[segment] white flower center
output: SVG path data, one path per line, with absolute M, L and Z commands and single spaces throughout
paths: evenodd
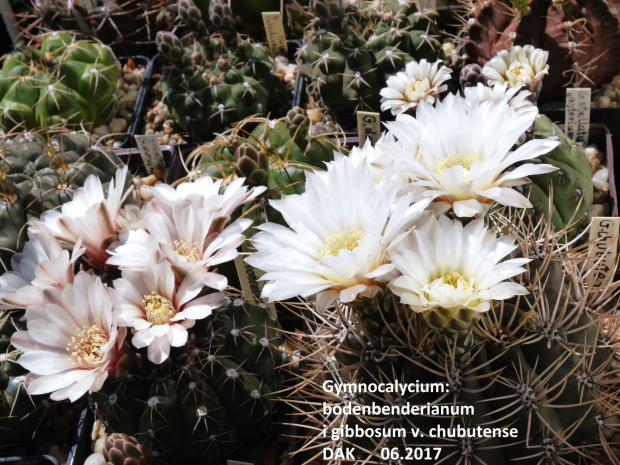
M 80 367 L 90 369 L 96 368 L 104 364 L 105 353 L 101 348 L 109 342 L 109 337 L 100 327 L 96 325 L 89 326 L 85 326 L 77 331 L 77 337 L 72 337 L 69 345 L 66 350 L 70 352 L 73 359 Z
M 173 244 L 175 254 L 185 256 L 189 262 L 193 263 L 201 259 L 202 255 L 198 243 L 194 242 L 193 244 L 186 240 L 183 241 L 175 240 Z
M 506 74 L 508 81 L 513 83 L 517 83 L 528 82 L 532 80 L 534 76 L 533 71 L 531 67 L 523 63 L 519 62 L 513 62 L 510 66 Z
M 351 251 L 358 247 L 360 242 L 364 237 L 364 232 L 356 229 L 353 229 L 339 233 L 334 233 L 328 236 L 324 240 L 324 245 L 320 253 L 322 259 L 327 255 L 332 255 L 337 256 L 341 250 L 347 250 Z
M 472 300 L 476 294 L 476 290 L 470 281 L 462 273 L 455 271 L 451 271 L 441 275 L 428 284 L 423 287 L 423 291 L 427 300 L 429 301 L 431 305 L 446 308 L 453 308 L 457 307 L 462 308 L 468 307 L 476 303 Z
M 143 307 L 146 312 L 146 317 L 148 322 L 158 325 L 166 324 L 169 323 L 170 319 L 176 315 L 176 311 L 172 302 L 154 291 L 149 295 L 145 295 L 142 303 Z
M 420 80 L 416 80 L 410 79 L 405 94 L 405 98 L 407 102 L 417 102 L 424 98 L 430 89 L 428 79 Z
M 458 284 L 461 283 L 463 292 L 467 292 L 471 287 L 469 281 L 465 278 L 463 274 L 455 271 L 452 271 L 447 273 L 442 276 L 443 282 L 444 284 L 451 285 L 456 289 L 458 288 Z
M 442 176 L 445 176 L 445 170 L 454 166 L 462 166 L 465 170 L 470 170 L 474 162 L 478 161 L 476 157 L 472 155 L 468 155 L 464 153 L 459 152 L 459 153 L 447 156 L 435 162 L 434 171 Z

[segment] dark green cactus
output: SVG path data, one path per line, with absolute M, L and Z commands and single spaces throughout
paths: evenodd
M 615 464 L 620 452 L 618 431 L 620 408 L 616 394 L 620 384 L 617 374 L 620 352 L 617 321 L 608 319 L 618 311 L 618 300 L 607 301 L 586 284 L 578 264 L 589 253 L 572 249 L 569 254 L 556 244 L 548 244 L 543 252 L 536 244 L 545 239 L 547 223 L 534 230 L 518 218 L 498 217 L 506 232 L 517 233 L 519 245 L 515 255 L 534 258 L 527 266 L 522 283 L 531 293 L 493 305 L 490 311 L 474 317 L 463 312 L 459 315 L 418 314 L 398 302 L 398 298 L 380 291 L 373 299 L 361 300 L 325 313 L 315 322 L 309 322 L 310 334 L 298 337 L 295 347 L 306 362 L 288 401 L 301 412 L 297 424 L 308 436 L 299 449 L 302 460 L 311 457 L 315 448 L 354 448 L 354 455 L 363 457 L 371 463 L 386 463 L 385 452 L 394 450 L 403 463 L 445 464 L 449 465 L 494 463 L 555 464 Z M 449 409 L 447 414 L 435 414 L 431 411 L 414 414 L 383 413 L 350 415 L 324 412 L 323 402 L 330 406 L 405 406 L 432 406 Z M 322 385 L 326 381 L 360 386 L 381 383 L 413 383 L 415 393 L 371 392 L 352 394 L 331 392 Z M 514 428 L 514 437 L 485 437 L 475 432 L 464 433 L 464 428 Z M 381 428 L 379 435 L 371 438 L 363 433 L 343 438 L 342 429 L 359 427 L 363 430 Z M 392 428 L 405 428 L 405 437 L 390 436 Z M 317 407 L 311 411 L 302 407 L 309 404 Z M 325 463 L 340 463 L 335 457 Z M 421 431 L 416 438 L 410 429 Z M 335 429 L 342 441 L 332 435 Z M 447 435 L 451 427 L 457 434 Z
M 418 12 L 413 1 L 402 2 L 391 0 L 382 2 L 368 1 L 345 2 L 341 0 L 315 0 L 312 4 L 315 17 L 306 31 L 303 47 L 297 53 L 301 74 L 307 79 L 311 93 L 317 100 L 322 99 L 329 109 L 333 111 L 344 124 L 356 110 L 380 111 L 380 89 L 386 86 L 386 78 L 404 68 L 408 61 L 425 59 L 435 62 L 440 46 L 435 13 L 428 11 Z
M 62 131 L 55 133 L 27 133 L 6 139 L 0 146 L 0 221 L 3 226 L 0 235 L 0 258 L 8 265 L 12 251 L 21 251 L 26 237 L 26 222 L 39 217 L 43 211 L 54 209 L 71 200 L 76 189 L 82 186 L 89 175 L 97 175 L 105 184 L 113 179 L 115 172 L 122 164 L 112 150 L 96 147 L 87 133 Z
M 26 11 L 18 15 L 20 25 L 28 33 L 35 31 L 77 31 L 81 38 L 95 38 L 117 50 L 127 54 L 144 54 L 145 47 L 153 46 L 157 31 L 165 29 L 172 18 L 170 10 L 175 3 L 170 0 L 124 0 L 120 1 L 110 0 L 31 0 Z
M 107 123 L 112 116 L 115 108 L 115 98 L 119 83 L 120 70 L 115 57 L 110 48 L 92 40 L 78 40 L 70 34 L 56 32 L 35 38 L 28 46 L 15 51 L 5 57 L 0 74 L 0 127 L 7 131 L 17 127 L 24 129 L 34 129 L 38 127 L 49 127 L 56 124 L 78 127 L 96 127 Z
M 275 405 L 272 393 L 278 389 L 281 378 L 282 353 L 279 349 L 281 338 L 276 321 L 265 308 L 236 301 L 217 311 L 209 319 L 199 321 L 193 329 L 187 346 L 172 352 L 170 359 L 152 372 L 108 382 L 101 391 L 91 395 L 91 401 L 96 405 L 98 414 L 102 417 L 107 430 L 135 436 L 144 447 L 149 456 L 165 463 L 202 463 L 226 457 L 233 453 L 246 455 L 253 461 L 252 453 L 256 453 L 262 443 L 270 438 Z
M 179 14 L 191 33 L 182 40 L 171 33 L 160 32 L 157 36 L 158 50 L 170 67 L 166 68 L 162 78 L 163 101 L 169 114 L 183 129 L 199 140 L 207 139 L 213 134 L 250 115 L 267 113 L 275 102 L 277 90 L 282 86 L 274 72 L 274 65 L 266 48 L 248 39 L 242 39 L 235 28 L 231 12 L 226 3 L 220 0 L 211 0 L 208 9 L 208 19 L 204 15 L 204 5 L 197 4 L 190 0 L 179 2 Z
M 548 217 L 552 207 L 551 221 L 556 231 L 563 230 L 566 226 L 575 225 L 569 236 L 573 236 L 588 223 L 587 213 L 593 202 L 592 169 L 584 150 L 567 137 L 561 129 L 544 116 L 540 116 L 535 123 L 533 132 L 534 138 L 556 138 L 561 141 L 560 145 L 550 152 L 538 158 L 541 163 L 550 164 L 559 168 L 558 170 L 547 174 L 530 176 L 532 183 L 529 198 L 536 211 Z M 549 204 L 552 196 L 552 205 Z M 523 186 L 527 189 L 531 186 Z

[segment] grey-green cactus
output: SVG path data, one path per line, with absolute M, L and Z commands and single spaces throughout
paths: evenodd
M 593 202 L 592 169 L 584 150 L 567 137 L 560 128 L 543 115 L 536 120 L 533 130 L 534 138 L 556 138 L 561 141 L 560 145 L 550 152 L 538 158 L 539 162 L 556 166 L 558 170 L 547 174 L 531 176 L 532 183 L 529 198 L 536 211 L 548 217 L 551 212 L 551 222 L 557 231 L 563 230 L 568 226 L 574 225 L 569 235 L 573 236 L 587 225 L 587 213 Z M 525 190 L 531 186 L 524 186 Z
M 340 306 L 309 323 L 310 335 L 300 335 L 296 347 L 305 363 L 288 401 L 300 412 L 297 424 L 308 436 L 297 452 L 302 460 L 312 457 L 318 448 L 353 449 L 353 455 L 374 463 L 441 463 L 450 465 L 495 463 L 554 464 L 618 464 L 620 407 L 616 394 L 620 384 L 617 374 L 620 361 L 619 324 L 613 317 L 618 310 L 618 300 L 605 298 L 600 289 L 615 289 L 617 283 L 605 282 L 602 288 L 593 288 L 586 280 L 582 266 L 588 251 L 566 250 L 550 233 L 550 224 L 543 220 L 537 229 L 517 217 L 494 216 L 503 232 L 517 234 L 519 246 L 514 255 L 532 259 L 521 282 L 530 294 L 492 305 L 491 310 L 482 314 L 465 309 L 453 315 L 435 311 L 416 313 L 393 296 L 380 291 L 375 297 Z M 324 406 L 376 407 L 388 409 L 373 413 L 351 414 L 327 410 Z M 363 390 L 364 386 L 400 383 L 406 390 Z M 392 409 L 407 406 L 418 409 L 405 414 Z M 334 384 L 346 383 L 345 392 L 335 392 Z M 492 428 L 506 428 L 499 438 Z M 335 455 L 325 463 L 340 463 Z
M 115 172 L 122 164 L 112 150 L 98 147 L 87 133 L 64 130 L 54 133 L 26 133 L 6 138 L 0 145 L 0 221 L 3 226 L 0 235 L 0 257 L 8 267 L 9 256 L 23 248 L 26 237 L 26 224 L 29 220 L 38 218 L 43 211 L 54 209 L 71 200 L 75 190 L 82 186 L 89 175 L 94 174 L 106 183 L 113 179 Z

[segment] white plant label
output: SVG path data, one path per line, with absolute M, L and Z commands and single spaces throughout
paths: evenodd
M 589 133 L 590 115 L 591 89 L 587 88 L 568 88 L 566 95 L 566 103 L 565 128 L 567 136 L 583 146 L 587 146 Z
M 362 148 L 367 139 L 370 139 L 371 144 L 374 145 L 380 137 L 381 135 L 380 114 L 375 112 L 357 111 L 357 123 L 359 138 L 359 146 Z
M 159 142 L 156 135 L 135 135 L 135 139 L 145 167 L 147 174 L 152 174 L 154 169 L 159 169 L 163 171 L 165 168 L 165 162 L 163 154 L 161 150 Z
M 614 272 L 614 267 L 618 251 L 618 238 L 620 230 L 620 218 L 614 217 L 594 217 L 592 220 L 589 237 L 591 242 L 590 251 L 586 269 L 591 270 L 590 278 L 596 284 L 607 282 Z
M 288 52 L 288 48 L 281 12 L 263 12 L 262 15 L 270 50 L 272 55 L 286 55 Z

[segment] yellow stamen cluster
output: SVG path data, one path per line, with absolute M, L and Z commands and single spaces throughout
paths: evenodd
M 327 255 L 332 255 L 337 256 L 341 250 L 347 250 L 351 251 L 355 249 L 364 238 L 364 231 L 353 229 L 344 232 L 331 234 L 324 239 L 324 245 L 320 252 L 322 260 Z
M 183 241 L 175 240 L 173 244 L 174 251 L 177 255 L 181 255 L 186 257 L 189 262 L 195 262 L 203 258 L 199 247 L 197 243 L 192 244 L 188 241 Z
M 98 325 L 93 325 L 89 327 L 87 326 L 77 330 L 77 337 L 72 337 L 69 345 L 66 350 L 71 352 L 71 357 L 75 363 L 84 368 L 91 369 L 97 368 L 105 363 L 105 353 L 101 348 L 110 341 L 108 336 Z
M 142 305 L 146 313 L 146 317 L 148 322 L 158 325 L 166 324 L 169 323 L 170 319 L 176 315 L 176 311 L 172 302 L 154 291 L 149 295 L 145 295 L 143 300 Z
M 467 292 L 470 288 L 470 284 L 464 276 L 464 275 L 458 272 L 452 271 L 443 276 L 443 280 L 444 284 L 452 285 L 456 290 L 458 287 L 458 283 L 461 283 L 463 291 Z
M 477 161 L 476 157 L 472 155 L 468 155 L 459 152 L 458 154 L 450 155 L 441 159 L 435 162 L 434 171 L 442 176 L 445 176 L 445 170 L 454 166 L 461 166 L 467 170 L 471 169 L 474 162 Z

